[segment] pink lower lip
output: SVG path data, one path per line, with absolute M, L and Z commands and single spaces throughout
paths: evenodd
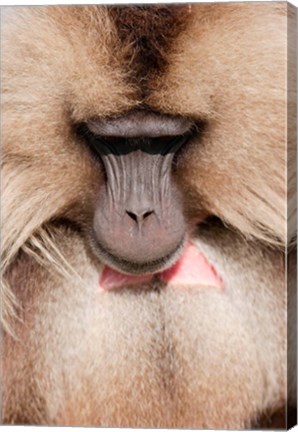
M 148 282 L 152 279 L 152 275 L 142 275 L 138 276 L 130 275 L 123 274 L 107 266 L 105 266 L 102 272 L 99 283 L 101 288 L 105 290 L 110 290 L 122 287 L 124 286 L 140 284 Z
M 204 255 L 191 243 L 189 243 L 178 261 L 173 266 L 166 270 L 155 274 L 141 275 L 139 276 L 123 274 L 107 266 L 105 266 L 102 272 L 99 283 L 101 289 L 106 290 L 111 290 L 127 286 L 144 284 L 151 281 L 153 276 L 157 277 L 163 282 L 174 286 L 177 285 L 182 286 L 187 285 L 206 286 L 210 286 L 222 289 L 222 282 L 215 270 Z

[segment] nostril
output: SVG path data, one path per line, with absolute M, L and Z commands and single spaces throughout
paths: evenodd
M 138 212 L 140 213 L 133 212 L 126 210 L 127 215 L 137 223 L 140 223 L 147 218 L 152 214 L 155 212 L 152 210 L 147 211 L 143 212 Z
M 126 210 L 126 212 L 130 218 L 134 220 L 136 222 L 138 222 L 138 218 L 137 215 L 132 212 Z
M 143 219 L 147 218 L 148 217 L 155 212 L 152 210 L 150 211 L 148 211 L 143 214 Z

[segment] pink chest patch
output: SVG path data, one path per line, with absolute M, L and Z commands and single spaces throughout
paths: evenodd
M 170 268 L 154 275 L 152 274 L 136 276 L 123 274 L 107 266 L 104 266 L 99 283 L 102 290 L 110 290 L 130 285 L 140 284 L 148 282 L 155 276 L 165 283 L 173 285 L 191 285 L 210 286 L 220 288 L 222 288 L 222 282 L 209 262 L 206 258 L 193 244 L 189 243 L 180 259 Z

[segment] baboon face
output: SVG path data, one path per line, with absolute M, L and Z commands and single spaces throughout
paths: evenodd
M 5 109 L 3 115 L 5 142 L 4 159 L 17 161 L 23 164 L 30 160 L 31 195 L 37 184 L 42 191 L 39 221 L 62 217 L 76 223 L 83 229 L 95 255 L 123 271 L 137 273 L 156 271 L 177 259 L 190 230 L 208 216 L 215 216 L 247 235 L 271 241 L 283 241 L 285 236 L 283 206 L 285 195 L 285 183 L 283 178 L 286 107 L 285 92 L 285 12 L 280 5 L 184 5 L 141 7 L 20 8 L 7 15 L 7 30 L 3 29 L 4 71 L 3 84 Z M 12 93 L 14 115 L 10 114 Z M 34 31 L 29 23 L 34 22 Z
M 285 405 L 285 362 L 283 342 L 285 330 L 284 246 L 294 238 L 294 224 L 286 231 L 285 199 L 295 191 L 293 175 L 286 181 L 286 161 L 287 75 L 287 21 L 295 16 L 284 3 L 226 4 L 134 6 L 32 7 L 3 10 L 2 120 L 3 128 L 3 270 L 6 284 L 3 293 L 6 323 L 25 344 L 19 345 L 8 333 L 5 337 L 5 418 L 8 423 L 42 423 L 75 425 L 178 427 L 243 427 L 251 424 L 260 414 Z M 21 304 L 22 324 L 12 318 L 13 302 Z
M 88 143 L 95 155 L 99 157 L 105 176 L 105 181 L 100 191 L 94 212 L 92 235 L 93 249 L 109 263 L 128 272 L 144 273 L 156 270 L 171 261 L 183 244 L 186 230 L 183 214 L 182 196 L 171 178 L 171 165 L 175 153 L 185 142 L 191 125 L 184 119 L 139 113 L 131 113 L 130 115 L 116 119 L 100 121 L 94 121 L 90 124 L 86 134 Z

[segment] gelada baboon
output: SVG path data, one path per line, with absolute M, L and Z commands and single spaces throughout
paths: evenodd
M 295 176 L 286 176 L 287 155 L 291 158 L 295 145 L 287 147 L 287 97 L 294 102 L 291 89 L 287 87 L 287 23 L 296 16 L 287 3 L 230 3 L 135 6 L 23 7 L 2 10 L 2 153 L 3 351 L 3 423 L 13 424 L 81 425 L 200 428 L 250 428 L 277 415 L 284 425 L 286 404 L 294 403 L 295 385 L 292 379 L 287 398 L 287 344 L 285 247 L 294 244 L 294 205 L 286 212 L 286 198 L 294 202 Z

